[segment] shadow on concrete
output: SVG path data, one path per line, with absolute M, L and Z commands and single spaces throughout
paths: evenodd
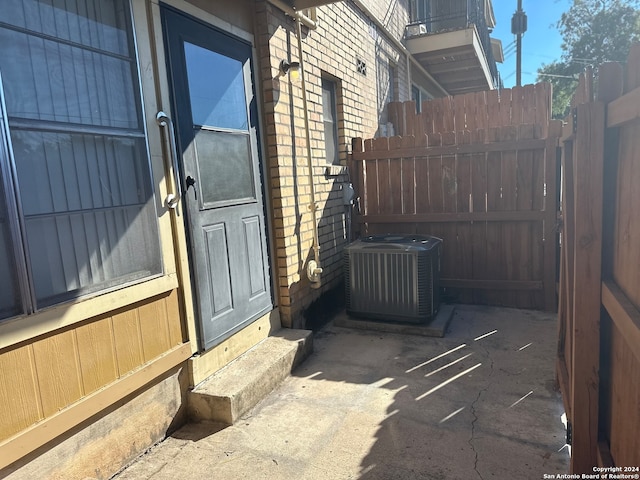
M 555 318 L 543 313 L 486 307 L 460 306 L 445 339 L 422 338 L 328 327 L 316 334 L 317 354 L 293 374 L 321 384 L 328 390 L 347 384 L 358 385 L 342 400 L 351 404 L 345 412 L 340 430 L 357 428 L 359 418 L 379 417 L 375 431 L 363 431 L 362 438 L 350 441 L 362 454 L 357 479 L 542 478 L 543 473 L 567 472 L 567 454 L 563 451 L 564 432 L 560 417 L 563 412 L 559 395 L 555 388 Z
M 188 424 L 118 476 L 118 480 L 209 478 L 214 471 L 216 478 L 286 480 L 348 479 L 383 480 L 540 479 L 546 474 L 560 474 L 568 471 L 568 457 L 564 444 L 564 428 L 561 423 L 562 402 L 555 388 L 556 321 L 552 315 L 512 309 L 458 305 L 446 337 L 438 338 L 384 333 L 336 327 L 331 322 L 314 334 L 315 352 L 276 390 L 232 426 L 219 431 L 206 424 Z

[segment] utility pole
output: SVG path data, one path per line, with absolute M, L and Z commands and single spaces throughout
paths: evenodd
M 518 0 L 517 5 L 517 9 L 512 18 L 512 24 L 511 29 L 513 34 L 517 36 L 516 41 L 516 86 L 521 86 L 522 60 L 522 37 L 527 29 L 527 17 L 525 13 L 522 9 L 522 0 Z

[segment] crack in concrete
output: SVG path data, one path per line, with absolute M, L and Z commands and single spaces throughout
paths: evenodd
M 472 403 L 470 407 L 471 412 L 474 418 L 471 423 L 471 435 L 468 441 L 469 446 L 471 447 L 474 453 L 474 470 L 480 479 L 481 480 L 485 480 L 481 474 L 478 470 L 478 454 L 473 443 L 475 438 L 475 425 L 478 419 L 475 409 L 476 404 L 480 399 L 481 395 L 487 391 L 491 385 L 491 382 L 488 381 L 487 385 L 482 389 L 478 393 L 477 397 Z M 494 368 L 494 362 L 486 348 L 483 348 L 485 351 L 487 357 L 490 361 L 490 372 L 488 376 L 488 380 L 493 376 Z
M 523 369 L 517 372 L 513 372 L 503 368 L 499 368 L 498 370 L 509 376 L 521 376 L 525 371 L 525 369 Z

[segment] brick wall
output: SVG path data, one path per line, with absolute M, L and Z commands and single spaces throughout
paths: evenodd
M 280 75 L 279 64 L 282 59 L 299 60 L 295 22 L 269 2 L 256 2 L 257 43 L 260 67 L 259 85 L 262 93 L 269 183 L 275 241 L 274 270 L 277 279 L 279 303 L 283 325 L 297 327 L 303 326 L 303 312 L 320 294 L 339 285 L 342 278 L 341 252 L 347 240 L 347 225 L 340 187 L 348 180 L 348 175 L 325 176 L 326 169 L 321 80 L 324 75 L 336 83 L 337 110 L 340 164 L 346 165 L 348 147 L 353 137 L 373 137 L 378 133 L 380 124 L 386 124 L 386 103 L 391 100 L 405 100 L 410 98 L 406 57 L 377 29 L 371 28 L 372 22 L 350 2 L 341 2 L 317 8 L 318 29 L 310 30 L 303 26 L 303 55 L 308 103 L 310 138 L 318 221 L 321 265 L 324 269 L 321 289 L 312 289 L 306 275 L 307 261 L 313 257 L 313 228 L 312 215 L 309 209 L 311 188 L 309 184 L 301 83 L 291 83 L 289 77 Z M 386 18 L 387 25 L 406 23 L 406 2 L 368 2 L 377 6 L 376 13 L 394 12 L 402 19 Z M 357 71 L 357 61 L 366 63 L 366 76 Z M 396 79 L 389 79 L 389 62 L 395 67 Z M 393 82 L 394 98 L 389 98 L 389 82 Z

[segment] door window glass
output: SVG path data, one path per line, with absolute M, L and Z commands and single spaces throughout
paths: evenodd
M 184 46 L 193 125 L 242 130 L 248 130 L 248 117 L 246 107 L 246 101 L 243 64 L 237 60 L 187 42 Z
M 255 199 L 250 141 L 250 135 L 241 133 L 237 134 L 204 130 L 197 130 L 195 137 L 195 145 L 202 195 L 205 206 L 212 203 L 225 202 L 232 200 Z

